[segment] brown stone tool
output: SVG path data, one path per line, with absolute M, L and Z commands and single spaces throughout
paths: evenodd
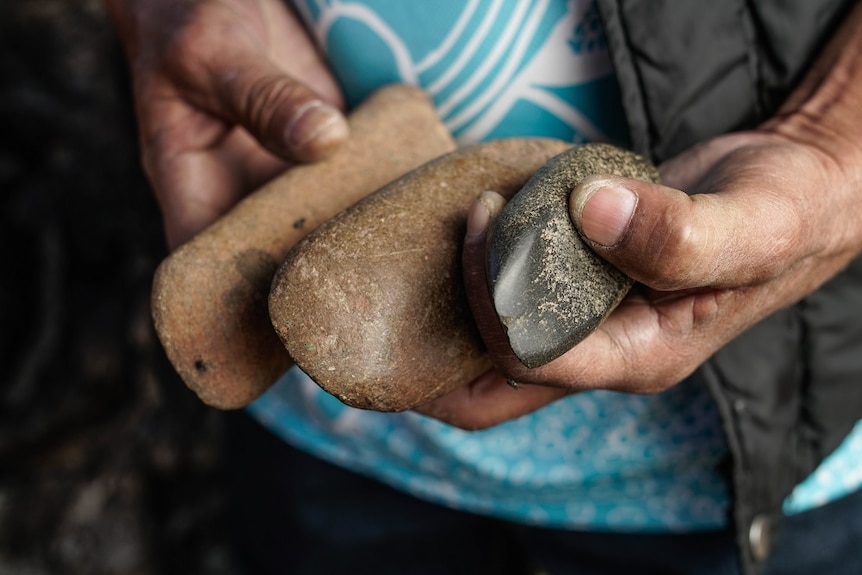
M 274 278 L 270 298 L 270 314 L 274 326 L 290 355 L 321 387 L 351 406 L 384 411 L 398 411 L 413 408 L 467 383 L 492 366 L 472 320 L 461 279 L 460 257 L 468 210 L 474 199 L 486 189 L 511 197 L 543 163 L 572 144 L 554 140 L 524 138 L 499 140 L 464 148 L 422 166 L 361 201 L 317 229 L 291 250 Z
M 156 271 L 152 293 L 152 307 L 156 330 L 171 362 L 184 381 L 207 404 L 221 408 L 237 408 L 252 402 L 293 363 L 274 332 L 267 311 L 267 296 L 273 274 L 289 249 L 308 232 L 373 191 L 423 163 L 455 149 L 454 142 L 437 117 L 429 98 L 422 91 L 404 86 L 390 86 L 374 94 L 348 117 L 352 136 L 333 156 L 320 163 L 296 166 L 236 205 L 230 212 L 167 257 Z
M 494 305 L 514 353 L 525 366 L 533 368 L 546 364 L 572 348 L 600 325 L 633 286 L 632 280 L 592 251 L 579 235 L 570 219 L 568 205 L 570 192 L 588 175 L 605 174 L 658 182 L 658 172 L 651 163 L 636 154 L 605 144 L 589 144 L 573 147 L 546 163 L 507 204 L 491 226 L 487 247 L 488 283 Z

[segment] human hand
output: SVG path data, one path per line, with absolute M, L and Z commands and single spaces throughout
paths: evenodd
M 570 195 L 570 213 L 575 226 L 599 254 L 640 283 L 599 328 L 568 353 L 538 369 L 527 369 L 515 358 L 498 321 L 485 284 L 484 250 L 486 223 L 502 208 L 502 199 L 485 193 L 471 209 L 463 256 L 465 282 L 474 316 L 496 367 L 464 387 L 419 408 L 420 412 L 467 429 L 488 427 L 531 412 L 574 392 L 596 389 L 652 394 L 680 382 L 732 338 L 774 311 L 797 302 L 844 268 L 862 249 L 862 139 L 855 128 L 862 120 L 862 6 L 858 3 L 778 114 L 756 131 L 719 137 L 659 166 L 664 186 L 599 176 L 586 180 Z M 515 391 L 506 382 L 527 383 Z
M 595 251 L 640 283 L 599 329 L 562 357 L 537 369 L 527 369 L 513 355 L 494 311 L 484 279 L 484 238 L 487 222 L 502 208 L 503 198 L 484 195 L 471 209 L 464 249 L 465 281 L 476 321 L 496 368 L 466 386 L 419 409 L 424 413 L 465 428 L 482 428 L 528 413 L 571 393 L 595 389 L 640 393 L 656 393 L 678 383 L 738 334 L 773 311 L 798 301 L 842 269 L 862 248 L 862 215 L 857 197 L 862 187 L 861 163 L 850 162 L 796 136 L 796 131 L 779 127 L 721 137 L 663 164 L 660 169 L 665 186 L 607 177 L 592 177 L 573 191 L 570 200 L 571 218 Z M 529 384 L 513 390 L 507 381 Z M 852 156 L 862 158 L 857 148 Z
M 177 247 L 229 209 L 236 201 L 288 167 L 289 163 L 322 160 L 346 138 L 348 129 L 341 110 L 344 102 L 339 88 L 302 26 L 281 0 L 105 0 L 130 60 L 144 168 L 153 186 L 163 214 L 169 248 Z

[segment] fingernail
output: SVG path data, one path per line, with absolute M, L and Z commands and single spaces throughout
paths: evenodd
M 572 216 L 584 236 L 599 245 L 612 248 L 622 239 L 630 223 L 638 201 L 637 195 L 630 189 L 623 187 L 612 181 L 599 179 L 595 180 L 586 180 L 579 188 L 572 204 Z
M 347 130 L 346 123 L 343 116 L 339 110 L 319 100 L 314 100 L 302 106 L 288 126 L 286 132 L 286 140 L 291 150 L 300 150 L 313 145 L 317 148 L 324 148 L 331 143 L 342 140 L 346 136 Z
M 464 241 L 474 243 L 484 240 L 492 215 L 498 213 L 502 208 L 505 203 L 505 199 L 496 192 L 486 191 L 481 193 L 472 205 L 468 214 L 467 224 L 467 228 Z
M 488 208 L 481 199 L 477 199 L 472 205 L 468 214 L 467 224 L 467 228 L 465 236 L 465 241 L 470 242 L 477 242 L 485 235 L 490 218 L 490 212 Z

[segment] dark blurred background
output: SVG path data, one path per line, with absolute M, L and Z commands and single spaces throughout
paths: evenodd
M 139 166 L 136 134 L 124 59 L 100 0 L 0 0 L 0 397 L 0 574 L 235 574 L 225 531 L 225 497 L 220 485 L 220 414 L 203 406 L 176 378 L 152 330 L 148 301 L 152 274 L 165 252 L 158 210 Z

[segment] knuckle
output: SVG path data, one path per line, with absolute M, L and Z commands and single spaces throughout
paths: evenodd
M 721 317 L 724 307 L 724 303 L 732 293 L 730 290 L 711 290 L 700 294 L 693 299 L 691 311 L 691 327 L 688 329 L 693 332 L 704 329 L 707 329 Z
M 267 74 L 251 80 L 242 100 L 240 114 L 253 126 L 262 132 L 266 132 L 282 124 L 297 111 L 305 99 L 300 85 L 290 81 L 285 77 L 272 74 Z
M 705 260 L 712 252 L 714 241 L 710 229 L 699 225 L 691 218 L 689 213 L 681 213 L 681 210 L 675 209 L 668 211 L 654 229 L 648 242 L 648 264 L 644 282 L 656 289 L 666 291 L 697 287 L 692 284 L 695 278 L 694 271 L 700 269 Z
M 806 250 L 805 245 L 816 244 L 819 240 L 804 214 L 811 213 L 803 205 L 789 198 L 783 198 L 776 194 L 770 199 L 764 193 L 761 204 L 749 214 L 749 219 L 757 223 L 756 229 L 744 234 L 740 233 L 730 240 L 734 242 L 725 250 L 727 259 L 734 254 L 745 254 L 745 265 L 737 266 L 736 280 L 739 285 L 761 284 L 770 281 L 786 272 L 800 257 Z

